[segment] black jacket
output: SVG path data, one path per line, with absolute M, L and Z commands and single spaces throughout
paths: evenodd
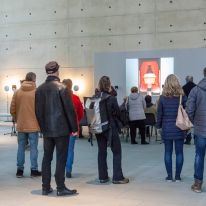
M 106 103 L 107 107 L 106 111 L 101 112 L 107 114 L 108 118 L 109 121 L 112 126 L 114 126 L 114 121 L 115 123 L 116 119 L 120 119 L 120 110 L 118 105 L 117 98 L 109 93 L 107 92 L 103 92 L 102 97 L 103 98 L 104 98 L 109 95 L 111 95 L 106 99 Z M 100 96 L 102 94 L 100 93 L 96 96 Z
M 194 87 L 197 85 L 192 82 L 189 82 L 187 83 L 182 87 L 184 92 L 187 97 L 188 97 L 190 92 L 193 88 Z
M 48 76 L 45 82 L 37 88 L 35 96 L 35 110 L 36 114 L 40 127 L 42 133 L 44 137 L 56 137 L 69 136 L 70 132 L 74 132 L 78 131 L 77 121 L 76 116 L 75 110 L 73 105 L 71 95 L 69 95 L 68 91 L 60 82 L 59 78 L 54 76 Z
M 110 130 L 105 132 L 104 134 L 106 135 L 108 141 L 108 145 L 111 146 L 113 139 L 116 139 L 118 135 L 119 138 L 119 133 L 122 126 L 121 122 L 120 121 L 120 110 L 118 105 L 117 98 L 116 97 L 111 95 L 111 94 L 107 92 L 103 92 L 103 93 L 102 97 L 104 98 L 105 96 L 110 95 L 110 97 L 106 99 L 106 107 L 105 111 L 102 112 L 106 114 L 107 114 L 109 123 L 110 125 Z M 97 134 L 101 136 L 102 134 L 103 133 L 99 134 Z M 101 94 L 96 94 L 99 95 Z

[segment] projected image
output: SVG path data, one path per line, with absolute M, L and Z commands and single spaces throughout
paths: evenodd
M 172 57 L 166 57 L 148 58 L 144 58 L 126 59 L 126 86 L 127 96 L 130 92 L 130 88 L 133 86 L 137 86 L 139 89 L 139 91 L 145 94 L 149 94 L 154 96 L 157 95 L 157 96 L 161 94 L 162 90 L 162 86 L 167 76 L 174 73 L 174 58 Z
M 160 94 L 160 59 L 139 59 L 139 88 L 140 92 L 143 92 L 151 95 L 154 94 Z

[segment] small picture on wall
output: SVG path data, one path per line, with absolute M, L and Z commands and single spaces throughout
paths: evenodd
M 139 59 L 139 84 L 140 92 L 151 95 L 159 95 L 160 93 L 160 84 L 161 86 L 160 79 L 160 58 L 153 58 L 151 59 L 145 58 L 143 59 Z

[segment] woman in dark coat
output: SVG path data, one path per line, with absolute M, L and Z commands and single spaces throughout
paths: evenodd
M 98 146 L 98 165 L 99 177 L 100 183 L 105 183 L 109 181 L 107 162 L 107 149 L 108 143 L 110 144 L 112 152 L 113 152 L 113 178 L 112 182 L 115 184 L 125 184 L 129 182 L 129 179 L 124 177 L 122 172 L 121 159 L 122 161 L 121 150 L 121 145 L 118 132 L 116 121 L 119 117 L 120 113 L 119 108 L 116 97 L 112 96 L 109 96 L 106 101 L 107 111 L 105 111 L 108 115 L 108 119 L 110 126 L 111 129 L 96 135 Z M 103 97 L 109 94 L 110 94 L 111 87 L 111 83 L 109 77 L 105 76 L 104 76 L 100 79 L 99 84 L 99 95 L 101 95 L 101 92 Z
M 186 135 L 186 132 L 180 129 L 176 125 L 176 121 L 178 110 L 180 95 L 182 95 L 182 103 L 184 108 L 187 100 L 186 96 L 183 97 L 184 93 L 178 79 L 175 75 L 171 74 L 166 78 L 164 86 L 162 95 L 160 96 L 157 113 L 157 128 L 162 128 L 162 137 L 165 147 L 164 160 L 167 173 L 166 181 L 173 181 L 172 164 L 172 160 L 173 146 L 173 142 L 175 146 L 176 160 L 176 164 L 175 181 L 181 181 L 181 177 L 180 177 L 184 159 L 183 154 L 183 149 L 184 139 Z

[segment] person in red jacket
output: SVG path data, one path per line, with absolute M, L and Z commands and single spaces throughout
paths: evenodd
M 79 97 L 77 95 L 73 94 L 72 87 L 72 80 L 70 79 L 65 79 L 64 78 L 63 83 L 67 88 L 72 96 L 72 100 L 74 105 L 77 116 L 78 126 L 80 121 L 83 118 L 84 112 L 82 104 Z M 72 172 L 72 168 L 74 157 L 74 148 L 76 137 L 77 136 L 72 136 L 70 133 L 69 142 L 68 151 L 66 167 L 66 176 L 67 178 L 71 178 L 72 177 L 71 172 Z

